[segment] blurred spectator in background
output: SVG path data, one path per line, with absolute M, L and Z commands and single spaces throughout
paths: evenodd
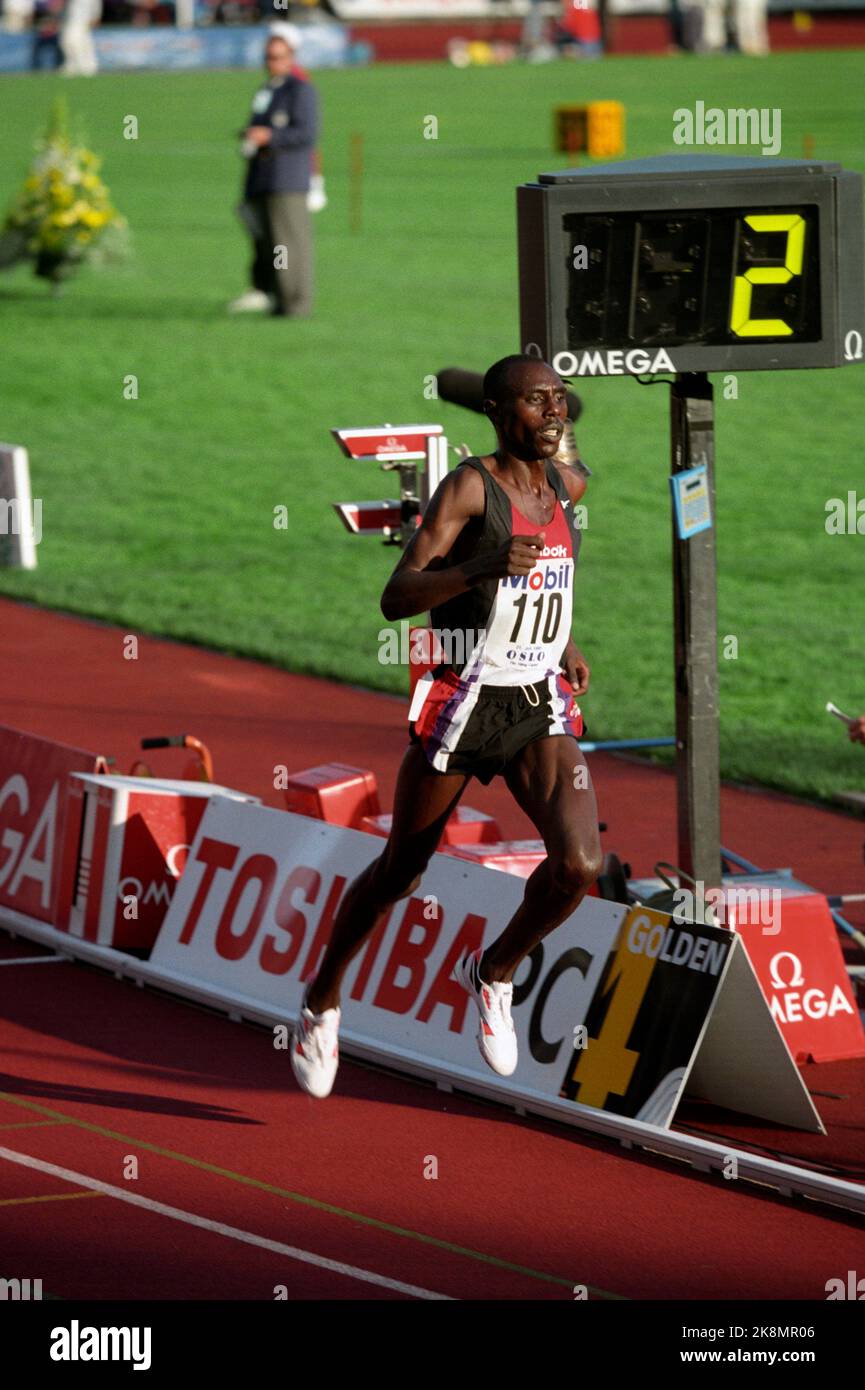
M 30 29 L 34 14 L 34 0 L 3 0 L 0 4 L 0 13 L 2 13 L 2 24 L 0 28 L 11 33 L 20 33 Z
M 92 30 L 100 21 L 102 14 L 102 0 L 66 0 L 62 21 L 60 40 L 64 60 L 63 71 L 66 76 L 92 76 L 98 71 L 98 64 Z
M 769 53 L 767 14 L 767 0 L 693 0 L 683 0 L 685 46 L 689 51 L 706 52 L 723 52 L 731 45 L 747 55 L 760 56 Z M 693 42 L 688 41 L 688 15 L 692 17 Z M 731 31 L 733 44 L 728 43 L 728 27 Z M 700 10 L 699 18 L 693 13 Z
M 670 37 L 671 41 L 669 51 L 675 51 L 684 49 L 683 30 L 683 6 L 680 0 L 670 0 L 668 12 L 671 32 Z
M 152 25 L 174 25 L 176 21 L 176 10 L 174 5 L 159 4 L 157 0 L 129 0 L 129 4 L 127 17 L 123 22 L 131 23 L 135 27 L 148 27 Z
M 738 48 L 742 53 L 754 56 L 762 56 L 769 52 L 767 12 L 767 0 L 733 0 L 733 23 L 734 35 Z
M 264 0 L 254 0 L 260 10 L 261 18 L 265 20 L 295 20 L 309 14 L 313 9 L 318 8 L 336 18 L 340 17 L 329 0 L 286 0 Z
M 681 0 L 679 26 L 681 45 L 686 53 L 722 53 L 727 43 L 724 14 L 726 0 Z
M 34 70 L 59 68 L 63 60 L 60 44 L 60 31 L 63 8 L 63 0 L 36 0 L 33 18 L 33 43 L 31 65 Z
M 256 24 L 262 21 L 277 21 L 282 22 L 303 19 L 317 9 L 335 18 L 339 17 L 330 0 L 201 0 L 197 13 L 196 23 L 204 25 L 223 24 Z
M 602 50 L 602 33 L 598 0 L 562 0 L 561 15 L 555 30 L 554 43 L 564 56 L 585 57 L 601 56 Z
M 547 36 L 547 20 L 544 10 L 545 0 L 529 0 L 528 8 L 522 26 L 520 41 L 520 55 L 530 61 L 543 61 L 555 55 L 555 51 L 549 43 Z
M 235 24 L 249 25 L 258 23 L 260 18 L 259 8 L 257 0 L 209 0 L 208 10 L 202 14 L 199 22 L 203 23 L 224 24 L 230 25 Z
M 268 312 L 285 317 L 307 317 L 311 313 L 313 292 L 312 235 L 311 212 L 308 203 L 312 156 L 319 133 L 318 96 L 311 82 L 293 71 L 300 31 L 286 22 L 271 25 L 264 58 L 270 79 L 255 95 L 249 125 L 243 133 L 242 152 L 248 161 L 243 201 L 238 211 L 253 241 L 252 288 L 229 305 L 230 312 Z

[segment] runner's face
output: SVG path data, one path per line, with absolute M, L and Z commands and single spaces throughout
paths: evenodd
M 291 70 L 293 58 L 293 52 L 283 40 L 272 40 L 267 45 L 265 55 L 265 65 L 271 77 L 277 77 L 286 76 Z
M 527 461 L 550 458 L 557 453 L 567 413 L 566 390 L 558 375 L 546 365 L 540 364 L 536 367 L 517 368 L 510 377 L 511 392 L 496 407 L 492 415 L 501 443 L 508 452 Z

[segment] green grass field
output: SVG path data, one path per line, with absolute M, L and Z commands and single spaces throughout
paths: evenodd
M 255 73 L 105 75 L 92 80 L 21 76 L 0 78 L 0 207 L 12 200 L 53 96 L 62 89 L 133 235 L 133 261 L 111 271 L 86 270 L 56 299 L 22 267 L 1 275 L 0 439 L 27 444 L 45 529 L 35 573 L 0 571 L 0 592 L 118 622 L 128 631 L 163 633 L 353 683 L 402 691 L 406 670 L 378 664 L 379 594 L 398 552 L 344 533 L 329 503 L 392 491 L 376 467 L 343 461 L 327 431 L 331 426 L 440 419 L 452 441 L 486 452 L 493 439 L 483 419 L 424 398 L 424 379 L 447 364 L 480 369 L 518 346 L 514 187 L 565 161 L 550 152 L 550 107 L 562 100 L 616 98 L 626 103 L 629 158 L 672 151 L 673 110 L 694 104 L 781 108 L 784 157 L 801 157 L 809 133 L 817 157 L 865 171 L 861 53 L 815 53 L 752 59 L 632 59 L 460 71 L 438 64 L 317 73 L 324 111 L 323 158 L 330 204 L 316 219 L 318 309 L 312 321 L 228 319 L 224 303 L 243 288 L 247 248 L 232 211 L 242 173 L 235 138 L 258 80 Z M 865 537 L 826 535 L 825 505 L 862 479 L 863 375 L 851 370 L 740 374 L 736 401 L 716 386 L 720 635 L 738 638 L 738 658 L 720 660 L 723 774 L 817 796 L 863 784 L 863 755 L 823 711 L 827 697 L 854 711 L 865 709 L 862 620 Z M 617 378 L 582 381 L 581 451 L 595 470 L 577 588 L 575 633 L 594 670 L 585 715 L 595 737 L 673 732 L 668 391 Z M 348 230 L 349 143 L 353 130 L 365 136 L 363 229 Z M 123 139 L 123 119 L 138 116 L 139 140 Z M 123 378 L 138 376 L 139 399 L 123 399 Z M 289 530 L 273 529 L 273 508 L 288 507 Z M 438 117 L 438 140 L 422 138 L 427 115 Z M 14 654 L 3 651 L 4 681 L 14 680 Z

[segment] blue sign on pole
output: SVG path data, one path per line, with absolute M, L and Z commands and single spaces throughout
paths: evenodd
M 712 527 L 712 521 L 707 479 L 707 469 L 704 463 L 674 474 L 670 479 L 675 511 L 677 532 L 680 540 L 685 540 L 698 533 Z

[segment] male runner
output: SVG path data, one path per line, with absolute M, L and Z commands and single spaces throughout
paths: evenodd
M 491 455 L 466 459 L 442 481 L 387 584 L 380 603 L 384 616 L 393 622 L 430 609 L 433 629 L 469 633 L 464 662 L 438 668 L 419 680 L 410 712 L 410 740 L 397 781 L 391 833 L 384 850 L 345 891 L 318 974 L 307 983 L 292 1043 L 292 1065 L 301 1088 L 320 1099 L 330 1094 L 337 1070 L 340 986 L 347 967 L 396 901 L 413 894 L 472 775 L 486 785 L 499 774 L 543 838 L 548 855 L 527 880 L 523 902 L 499 936 L 485 950 L 465 954 L 453 972 L 479 1010 L 478 1044 L 485 1061 L 502 1076 L 514 1073 L 518 1048 L 510 1010 L 514 975 L 523 958 L 574 911 L 600 871 L 601 856 L 594 791 L 577 740 L 583 720 L 571 697 L 587 690 L 590 670 L 571 636 L 573 570 L 581 538 L 573 510 L 587 483 L 575 468 L 553 464 L 567 415 L 566 391 L 558 375 L 538 358 L 516 355 L 497 361 L 484 378 L 484 408 L 496 431 L 499 446 Z

